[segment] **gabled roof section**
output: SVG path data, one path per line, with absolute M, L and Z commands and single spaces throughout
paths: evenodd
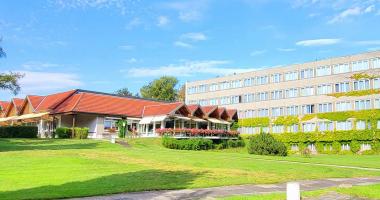
M 216 106 L 201 106 L 202 109 L 205 114 L 205 117 L 208 117 L 219 118 L 218 109 L 218 107 Z
M 145 106 L 163 104 L 165 103 L 157 101 L 136 98 L 116 96 L 116 95 L 86 91 L 78 90 L 78 92 L 68 98 L 59 105 L 54 109 L 54 113 L 88 113 L 108 115 L 112 115 L 132 117 L 141 117 L 143 110 Z
M 202 109 L 200 105 L 196 104 L 191 104 L 193 105 L 188 105 L 188 107 L 190 111 L 191 116 L 200 117 L 198 118 L 202 118 L 206 115 L 205 114 Z
M 38 112 L 44 112 L 53 110 L 56 107 L 71 96 L 78 91 L 76 90 L 71 90 L 69 91 L 63 92 L 45 96 L 40 102 L 35 109 Z
M 7 101 L 0 101 L 0 117 L 2 117 L 4 115 L 8 108 L 11 103 Z
M 27 95 L 24 101 L 23 102 L 22 106 L 20 110 L 20 114 L 24 113 L 26 108 L 30 106 L 31 106 L 32 110 L 32 112 L 34 112 L 36 108 L 44 98 L 44 96 L 31 95 Z M 29 104 L 29 105 L 26 104 L 30 103 Z
M 236 109 L 227 109 L 228 117 L 229 115 L 229 120 L 233 121 L 237 121 L 238 120 L 238 116 L 237 111 Z
M 145 106 L 143 112 L 143 117 L 150 116 L 166 115 L 170 115 L 179 114 L 187 116 L 190 114 L 190 110 L 188 108 L 184 103 L 180 102 L 176 102 L 172 103 L 168 103 L 156 105 Z
M 219 118 L 224 120 L 228 120 L 229 117 L 227 112 L 226 109 L 227 108 L 222 107 L 218 107 L 218 110 Z
M 10 112 L 13 110 L 15 115 L 19 115 L 19 114 L 24 102 L 24 99 L 17 98 L 13 98 L 6 110 L 4 116 L 9 116 Z

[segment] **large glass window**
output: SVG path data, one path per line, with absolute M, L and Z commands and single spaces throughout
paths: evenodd
M 359 100 L 355 101 L 355 110 L 363 110 L 370 109 L 371 107 L 371 102 L 368 98 L 367 100 Z
M 198 93 L 202 93 L 207 91 L 207 85 L 199 85 L 198 88 Z
M 298 132 L 299 126 L 298 124 L 292 124 L 294 125 L 287 126 L 287 131 L 293 133 L 294 133 Z
M 237 96 L 231 96 L 231 102 L 232 104 L 236 104 L 241 103 L 241 96 L 239 95 L 235 95 Z
M 268 92 L 259 92 L 261 93 L 257 93 L 257 97 L 256 100 L 259 101 L 263 101 L 268 100 Z
M 301 70 L 300 74 L 300 78 L 303 79 L 313 78 L 314 76 L 314 69 L 305 69 Z
M 258 117 L 268 117 L 269 115 L 269 109 L 259 109 L 258 112 Z
M 192 94 L 196 93 L 196 87 L 192 86 L 193 87 L 189 87 L 188 90 L 188 94 Z
M 254 94 L 245 94 L 244 97 L 244 102 L 247 103 L 255 101 L 254 100 Z
M 343 82 L 339 83 L 336 83 L 335 86 L 335 92 L 346 92 L 350 91 L 350 89 L 349 82 Z
M 217 91 L 218 89 L 218 84 L 213 83 L 215 84 L 210 84 L 209 91 Z
M 245 114 L 245 118 L 251 118 L 255 117 L 255 115 L 254 110 L 246 110 L 244 114 Z
M 231 88 L 237 88 L 242 87 L 242 81 L 240 80 L 234 80 L 232 81 L 231 82 Z
M 321 103 L 323 104 L 318 104 L 318 110 L 320 113 L 327 112 L 332 112 L 332 103 Z
M 322 85 L 318 85 L 317 91 L 318 95 L 321 95 L 328 94 L 332 93 L 332 86 L 329 84 L 324 84 Z
M 271 82 L 274 83 L 279 83 L 281 81 L 282 75 L 278 73 L 276 74 L 271 75 Z
M 345 73 L 350 72 L 350 69 L 348 64 L 337 64 L 339 65 L 334 65 L 333 68 L 333 73 L 336 74 Z
M 369 64 L 368 60 L 360 60 L 362 61 L 358 61 L 352 62 L 352 71 L 356 71 L 367 70 L 369 69 Z
M 273 100 L 282 99 L 283 98 L 283 94 L 282 90 L 278 90 L 276 91 L 272 91 L 271 94 L 271 99 Z
M 352 130 L 352 122 L 350 121 L 338 121 L 340 122 L 336 122 L 336 130 Z
M 316 71 L 316 76 L 322 76 L 331 75 L 331 67 L 329 66 L 321 66 L 317 68 Z
M 375 108 L 379 109 L 380 107 L 380 99 L 375 99 L 374 108 Z
M 209 105 L 209 101 L 205 99 L 201 99 L 200 101 L 199 99 L 199 103 L 201 106 L 205 106 Z
M 374 58 L 373 61 L 373 68 L 380 68 L 380 58 Z
M 321 131 L 332 131 L 334 130 L 333 123 L 334 122 L 318 122 L 318 130 Z
M 221 97 L 220 102 L 221 105 L 225 105 L 230 104 L 230 102 L 231 98 L 229 97 Z
M 298 80 L 298 72 L 296 71 L 292 72 L 289 72 L 285 73 L 285 81 Z
M 303 132 L 311 132 L 315 131 L 316 127 L 316 124 L 314 123 L 303 123 Z
M 301 96 L 309 96 L 314 95 L 314 87 L 304 87 L 306 88 L 301 88 Z
M 302 108 L 302 114 L 308 114 L 315 113 L 314 106 L 313 104 L 308 104 L 310 105 L 303 105 Z
M 296 88 L 291 88 L 286 90 L 285 91 L 285 98 L 291 98 L 298 97 L 298 89 Z
M 373 88 L 376 89 L 380 89 L 380 78 L 377 78 L 373 80 L 373 85 L 374 83 Z
M 104 129 L 106 130 L 115 129 L 115 131 L 118 127 L 116 124 L 116 120 L 110 119 L 104 119 Z
M 356 121 L 356 129 L 358 130 L 362 130 L 366 129 L 366 122 L 362 120 L 358 120 L 360 121 Z
M 275 125 L 273 126 L 272 127 L 272 133 L 283 133 L 284 131 L 284 126 L 282 125 Z
M 298 106 L 288 106 L 286 109 L 286 114 L 289 115 L 298 115 L 299 114 L 299 110 Z
M 212 98 L 214 99 L 210 99 L 209 102 L 210 105 L 218 105 L 218 99 L 216 98 Z
M 253 84 L 253 78 L 248 78 L 244 79 L 244 85 L 245 87 L 250 86 L 254 85 Z
M 348 101 L 344 101 L 340 102 L 336 102 L 336 111 L 345 111 L 352 110 L 352 106 L 350 102 Z
M 256 85 L 260 85 L 267 84 L 269 81 L 268 76 L 258 76 L 260 77 L 256 77 Z
M 367 79 L 363 80 L 354 81 L 354 90 L 365 90 L 370 89 L 370 81 Z
M 272 117 L 276 117 L 283 116 L 283 108 L 279 107 L 274 107 L 273 109 L 272 107 L 271 113 L 272 111 L 271 115 L 272 113 Z

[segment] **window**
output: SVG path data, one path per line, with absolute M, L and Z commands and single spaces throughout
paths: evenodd
M 352 122 L 350 121 L 338 121 L 340 122 L 336 122 L 336 130 L 352 130 Z
M 244 100 L 242 100 L 246 103 L 253 102 L 254 100 L 254 94 L 245 94 L 244 96 Z
M 273 108 L 272 107 L 271 113 L 273 118 L 274 117 L 283 116 L 283 108 L 277 107 Z
M 297 80 L 298 78 L 298 72 L 296 71 L 292 72 L 289 72 L 285 73 L 285 81 Z
M 332 131 L 334 130 L 333 123 L 334 122 L 318 122 L 318 130 L 321 131 Z
M 239 95 L 235 95 L 237 96 L 231 96 L 231 102 L 232 104 L 236 104 L 241 103 L 241 96 Z
M 316 147 L 314 143 L 310 143 L 312 144 L 308 144 L 307 148 L 311 151 L 315 152 L 316 151 Z
M 211 99 L 209 101 L 209 105 L 218 105 L 218 99 L 216 98 Z
M 256 77 L 256 85 L 260 85 L 267 84 L 269 81 L 268 76 L 259 76 L 261 77 Z
M 314 105 L 312 104 L 308 105 L 303 105 L 302 108 L 302 114 L 310 114 L 315 112 L 314 107 Z
M 305 69 L 301 70 L 300 74 L 300 78 L 303 79 L 313 78 L 314 76 L 314 69 Z
M 282 99 L 283 97 L 282 93 L 283 94 L 282 90 L 278 90 L 276 91 L 272 91 L 271 94 L 271 99 L 273 100 Z
M 268 117 L 269 115 L 269 110 L 267 109 L 259 109 L 258 112 L 258 117 Z
M 298 89 L 296 88 L 291 88 L 286 90 L 285 91 L 285 98 L 293 98 L 298 96 Z
M 274 83 L 279 83 L 281 80 L 282 75 L 280 74 L 273 74 L 271 77 L 271 82 Z
M 213 83 L 215 84 L 210 84 L 209 91 L 217 91 L 218 89 L 218 84 Z
M 336 111 L 345 111 L 352 110 L 352 107 L 350 102 L 349 101 L 345 101 L 343 102 L 337 102 L 336 105 Z
M 254 85 L 253 84 L 253 78 L 248 78 L 244 79 L 244 85 L 245 87 L 250 86 Z
M 199 104 L 202 106 L 207 106 L 209 102 L 207 101 L 209 100 L 201 99 L 203 100 L 199 100 Z
M 220 102 L 221 105 L 225 105 L 230 104 L 230 102 L 231 98 L 229 97 L 221 97 Z
M 379 109 L 380 107 L 380 99 L 375 99 L 374 108 Z
M 315 131 L 316 125 L 315 123 L 303 123 L 303 132 L 311 132 Z
M 371 144 L 367 143 L 362 143 L 360 149 L 362 151 L 372 150 L 371 149 Z
M 318 67 L 316 70 L 316 76 L 322 76 L 331 75 L 331 70 L 330 66 L 320 66 L 322 67 Z
M 380 68 L 380 58 L 374 58 L 373 61 L 373 68 Z
M 350 69 L 348 64 L 337 64 L 339 65 L 334 65 L 333 68 L 333 74 L 337 74 L 350 72 Z
M 366 60 L 361 60 L 363 61 L 358 61 L 352 62 L 352 71 L 356 71 L 367 70 L 369 69 L 369 62 Z
M 238 113 L 238 118 L 241 119 L 245 118 L 245 111 L 241 110 L 239 110 Z
M 356 90 L 365 90 L 370 89 L 370 81 L 367 79 L 363 80 L 354 81 L 354 85 L 353 89 Z
M 268 100 L 268 92 L 259 92 L 261 93 L 257 93 L 257 97 L 256 100 L 259 101 L 263 101 Z
M 342 144 L 341 149 L 343 151 L 350 151 L 350 147 L 348 143 L 344 144 Z
M 332 112 L 332 103 L 323 103 L 318 105 L 318 110 L 320 113 L 327 112 Z
M 380 120 L 378 120 L 377 123 L 377 129 L 380 129 Z
M 322 84 L 324 85 L 319 85 L 317 89 L 318 96 L 319 95 L 329 94 L 332 93 L 332 86 L 329 84 Z
M 199 85 L 198 88 L 198 93 L 201 93 L 206 92 L 207 88 L 207 85 Z
M 273 126 L 272 127 L 272 133 L 283 133 L 284 131 L 284 126 L 282 125 L 275 125 Z
M 234 80 L 232 81 L 231 82 L 231 88 L 238 88 L 242 87 L 242 83 L 241 80 Z
M 373 88 L 376 89 L 380 89 L 380 78 L 377 78 L 373 80 L 373 85 L 374 83 Z
M 262 127 L 262 133 L 269 133 L 269 127 Z
M 298 115 L 299 114 L 298 107 L 299 106 L 290 106 L 286 108 L 286 111 L 287 115 Z
M 117 129 L 118 127 L 116 124 L 116 120 L 110 119 L 104 119 L 104 129 L 106 130 L 113 129 Z
M 194 87 L 189 87 L 188 90 L 188 94 L 192 94 L 196 93 L 196 87 L 192 86 Z
M 291 151 L 299 151 L 299 149 L 298 144 L 292 144 L 291 147 Z
M 298 132 L 299 127 L 298 124 L 292 124 L 294 125 L 287 126 L 287 132 L 295 133 Z
M 350 91 L 350 89 L 349 82 L 343 82 L 339 83 L 336 83 L 335 86 L 335 92 L 346 92 Z
M 220 90 L 223 90 L 231 88 L 230 87 L 230 83 L 226 81 L 224 82 L 219 83 L 219 86 Z
M 301 88 L 301 96 L 309 96 L 314 95 L 314 88 L 312 87 L 304 87 L 306 88 Z
M 363 110 L 370 109 L 371 107 L 371 102 L 368 98 L 368 100 L 359 100 L 355 101 L 355 110 Z
M 356 122 L 356 129 L 358 130 L 362 130 L 366 129 L 366 122 L 362 120 L 360 120 Z
M 245 114 L 245 118 L 251 118 L 255 117 L 254 113 L 255 115 L 254 110 L 246 110 L 244 114 Z

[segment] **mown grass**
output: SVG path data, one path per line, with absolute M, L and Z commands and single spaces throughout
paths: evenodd
M 280 158 L 248 155 L 244 149 L 217 151 L 182 151 L 163 148 L 160 144 L 160 139 L 139 139 L 127 140 L 130 145 L 126 147 L 116 144 L 112 144 L 106 141 L 82 140 L 1 139 L 0 144 L 0 199 L 37 199 L 87 196 L 136 191 L 167 189 L 195 188 L 239 184 L 254 184 L 283 182 L 291 180 L 328 178 L 335 177 L 353 177 L 380 176 L 380 172 L 364 170 L 317 166 L 292 163 L 279 163 L 275 159 L 298 159 L 304 162 L 324 162 L 328 163 L 334 161 L 328 157 L 314 157 L 310 159 L 296 157 Z M 349 156 L 335 157 L 336 163 L 355 166 L 365 166 L 367 161 L 371 167 L 380 168 L 380 159 L 376 156 L 357 157 Z M 350 161 L 354 158 L 360 161 Z

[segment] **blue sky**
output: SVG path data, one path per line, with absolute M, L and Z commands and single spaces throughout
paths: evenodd
M 0 60 L 0 72 L 11 71 L 20 71 L 26 75 L 21 81 L 22 91 L 19 96 L 27 94 L 37 94 L 42 95 L 77 88 L 106 92 L 112 92 L 123 87 L 128 87 L 133 93 L 138 92 L 141 86 L 162 75 L 172 75 L 178 77 L 181 83 L 267 67 L 297 63 L 330 57 L 380 49 L 380 0 L 340 0 L 336 1 L 324 0 L 207 0 L 185 1 L 103 0 L 49 0 L 21 1 L 1 1 L 0 8 L 0 35 L 3 40 L 1 44 L 6 51 L 8 57 Z M 0 91 L 0 99 L 7 99 L 13 96 L 7 91 Z

